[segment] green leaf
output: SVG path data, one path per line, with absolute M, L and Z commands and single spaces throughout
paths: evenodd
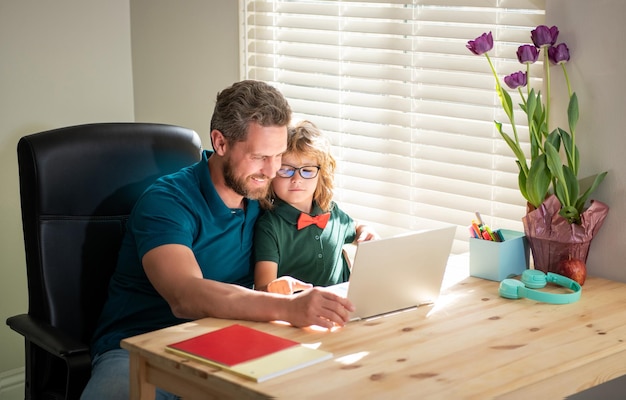
M 511 123 L 514 124 L 513 106 L 511 98 L 508 92 L 503 89 L 501 85 L 497 85 L 496 90 L 498 94 L 503 108 Z
M 532 89 L 528 97 L 527 102 L 527 106 L 525 111 L 527 115 L 529 125 L 534 121 L 534 117 L 537 105 L 537 100 L 535 95 L 534 94 L 534 89 Z
M 535 125 L 533 124 L 534 125 L 529 125 L 529 136 L 531 147 L 531 159 L 535 158 L 539 155 L 541 147 L 541 139 L 540 134 L 537 129 Z
M 554 184 L 555 193 L 563 206 L 571 205 L 569 195 L 568 188 L 563 170 L 564 170 L 559 154 L 555 147 L 550 142 L 546 142 L 544 148 L 547 158 L 547 165 L 551 173 L 556 180 Z
M 580 224 L 580 214 L 578 210 L 574 207 L 572 206 L 564 206 L 566 207 L 562 207 L 559 213 L 562 216 L 571 224 L 574 223 Z
M 528 178 L 525 183 L 526 185 L 527 199 L 533 206 L 538 207 L 544 201 L 551 182 L 552 176 L 548 168 L 545 154 L 543 154 L 532 160 L 530 169 L 528 174 Z
M 542 131 L 543 121 L 543 110 L 542 105 L 540 102 L 540 95 L 533 90 L 532 88 L 527 100 L 527 106 L 525 110 L 527 114 L 529 134 L 531 147 L 530 156 L 531 160 L 536 158 L 542 152 L 543 135 Z
M 558 127 L 559 134 L 562 140 L 565 153 L 569 167 L 571 167 L 573 171 L 576 176 L 578 174 L 579 158 L 579 153 L 577 148 L 573 142 L 572 138 L 568 132 Z
M 595 190 L 604 179 L 608 173 L 606 171 L 596 175 L 596 176 L 591 186 L 577 199 L 575 207 L 581 212 L 582 212 L 585 205 L 589 197 Z
M 516 157 L 517 158 L 518 166 L 523 169 L 525 175 L 526 173 L 527 175 L 528 169 L 526 162 L 525 154 L 521 148 L 508 134 L 503 131 L 502 127 L 502 123 L 498 122 L 499 121 L 494 121 L 496 127 L 498 131 L 502 137 L 511 149 Z
M 541 92 L 536 92 L 536 95 L 534 99 L 536 106 L 534 110 L 532 115 L 534 124 L 539 135 L 539 140 L 543 141 L 543 139 L 547 136 L 547 132 L 546 109 L 541 100 Z M 531 94 L 533 94 L 535 90 L 531 90 Z
M 561 144 L 561 138 L 558 131 L 558 128 L 554 130 L 551 133 L 546 136 L 546 143 L 550 143 L 555 148 L 557 152 L 560 150 Z
M 570 167 L 564 164 L 562 168 L 564 180 L 563 184 L 566 188 L 568 195 L 568 201 L 567 205 L 574 205 L 575 200 L 578 198 L 580 187 L 578 180 L 576 176 Z
M 518 184 L 521 195 L 529 202 L 530 202 L 529 196 L 528 196 L 526 188 L 527 177 L 525 172 L 523 171 L 521 166 L 520 165 L 519 161 L 515 160 L 517 161 L 515 161 L 518 166 L 519 170 L 518 179 Z
M 576 93 L 573 93 L 570 98 L 567 113 L 570 132 L 575 132 L 577 124 L 579 117 L 579 110 L 577 97 Z

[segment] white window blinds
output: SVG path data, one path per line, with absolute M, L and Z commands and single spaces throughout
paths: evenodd
M 544 21 L 544 0 L 494 0 L 336 1 L 326 0 L 282 1 L 241 0 L 242 78 L 266 81 L 279 88 L 289 100 L 296 119 L 310 119 L 330 136 L 338 163 L 335 196 L 340 206 L 355 218 L 371 221 L 381 230 L 420 229 L 434 221 L 459 225 L 454 251 L 467 250 L 467 227 L 478 210 L 490 226 L 521 230 L 521 218 L 525 212 L 525 203 L 517 188 L 517 169 L 511 152 L 494 127 L 493 120 L 507 122 L 494 89 L 494 81 L 485 57 L 472 55 L 466 47 L 467 41 L 489 31 L 493 32 L 494 48 L 490 54 L 501 77 L 522 68 L 516 58 L 517 46 L 530 42 L 530 30 Z M 522 113 L 516 121 L 526 121 Z

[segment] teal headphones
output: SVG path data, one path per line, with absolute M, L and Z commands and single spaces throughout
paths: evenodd
M 505 279 L 500 283 L 499 292 L 500 296 L 510 299 L 528 298 L 532 300 L 554 304 L 566 304 L 575 302 L 580 299 L 582 288 L 578 282 L 564 276 L 549 272 L 546 274 L 541 271 L 532 269 L 527 269 L 522 273 L 521 280 L 511 279 Z M 545 287 L 548 282 L 570 289 L 572 293 L 558 294 L 538 291 L 533 289 L 539 289 Z

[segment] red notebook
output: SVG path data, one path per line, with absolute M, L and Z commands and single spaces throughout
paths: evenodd
M 298 342 L 260 331 L 246 326 L 236 324 L 166 346 L 167 351 L 221 368 L 260 382 L 315 363 L 331 358 L 332 354 L 321 350 L 303 346 Z
M 282 350 L 290 347 L 299 345 L 301 343 L 236 324 L 224 328 L 169 345 L 168 347 L 208 359 L 226 366 L 231 366 Z

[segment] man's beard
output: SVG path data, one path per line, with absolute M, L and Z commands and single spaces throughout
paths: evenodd
M 228 160 L 224 165 L 223 172 L 226 186 L 228 187 L 238 194 L 250 199 L 259 199 L 264 197 L 268 192 L 270 180 L 263 176 L 267 183 L 264 187 L 252 189 L 248 187 L 247 182 L 252 177 L 242 178 L 235 176 L 230 160 Z

